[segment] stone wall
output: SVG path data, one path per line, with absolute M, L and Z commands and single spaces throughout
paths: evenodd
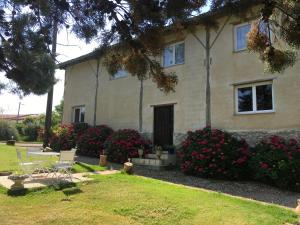
M 277 135 L 289 139 L 293 138 L 297 140 L 300 140 L 300 129 L 295 129 L 291 130 L 282 130 L 262 131 L 233 131 L 229 132 L 231 133 L 236 137 L 240 138 L 244 138 L 248 143 L 249 145 L 253 146 L 257 143 L 263 139 L 267 138 L 273 135 Z

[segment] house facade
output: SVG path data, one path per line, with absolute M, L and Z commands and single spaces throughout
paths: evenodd
M 131 128 L 136 129 L 153 140 L 155 144 L 179 144 L 187 131 L 206 127 L 209 112 L 212 127 L 229 131 L 245 138 L 251 143 L 269 134 L 279 134 L 284 136 L 300 138 L 300 62 L 288 69 L 282 74 L 269 74 L 264 71 L 263 63 L 258 59 L 258 55 L 247 50 L 246 38 L 251 22 L 259 16 L 251 10 L 245 18 L 225 15 L 214 15 L 219 25 L 219 30 L 199 24 L 192 30 L 187 30 L 179 34 L 169 34 L 165 36 L 166 47 L 160 59 L 166 71 L 176 73 L 179 82 L 174 93 L 165 94 L 157 88 L 155 83 L 150 80 L 145 80 L 142 84 L 143 88 L 141 94 L 141 82 L 124 71 L 120 71 L 112 78 L 100 61 L 100 66 L 97 71 L 97 60 L 92 53 L 60 64 L 60 68 L 65 69 L 64 112 L 63 117 L 63 123 L 78 122 L 86 122 L 92 125 L 106 124 L 115 129 Z M 209 72 L 210 86 L 210 111 L 207 107 L 207 76 Z

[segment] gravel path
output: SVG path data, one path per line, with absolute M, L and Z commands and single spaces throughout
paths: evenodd
M 295 208 L 297 204 L 297 199 L 300 199 L 300 193 L 285 191 L 263 184 L 254 182 L 242 181 L 237 182 L 229 181 L 224 181 L 208 179 L 205 179 L 197 177 L 184 175 L 184 174 L 177 170 L 160 171 L 156 170 L 151 170 L 147 168 L 140 166 L 135 166 L 134 171 L 136 175 L 139 175 L 152 178 L 193 187 L 196 187 L 237 196 L 256 200 L 269 203 L 272 203 L 288 207 Z M 98 164 L 100 159 L 78 156 L 77 161 L 93 164 Z M 108 165 L 113 169 L 118 169 L 122 168 L 122 165 L 116 164 L 112 164 Z

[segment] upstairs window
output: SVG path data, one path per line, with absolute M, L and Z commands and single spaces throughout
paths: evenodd
M 74 107 L 73 110 L 73 122 L 76 123 L 83 123 L 85 119 L 85 107 L 83 106 L 77 106 L 79 107 Z
M 274 112 L 274 104 L 273 87 L 272 83 L 268 82 L 266 83 L 255 84 L 249 85 L 245 85 L 238 87 L 236 87 L 236 112 L 239 114 L 262 113 L 260 112 Z
M 251 28 L 251 23 L 244 23 L 242 24 L 236 25 L 234 28 L 234 37 L 235 43 L 234 50 L 237 51 L 241 51 L 247 49 L 247 35 L 249 32 Z M 263 22 L 260 22 L 260 31 L 267 34 L 268 36 L 268 33 L 267 24 Z M 271 32 L 271 36 L 272 38 L 272 34 Z
M 235 26 L 235 45 L 235 51 L 239 51 L 244 50 L 247 48 L 247 35 L 250 30 L 251 26 L 250 22 L 245 24 L 243 24 Z
M 127 77 L 128 75 L 127 71 L 122 69 L 121 70 L 117 70 L 119 71 L 113 75 L 112 78 L 112 79 L 116 79 L 124 77 Z
M 184 55 L 185 50 L 185 46 L 183 42 L 179 43 L 176 43 L 168 46 L 164 49 L 163 56 L 163 63 L 164 67 L 168 67 L 174 65 L 183 64 L 185 60 L 185 53 Z

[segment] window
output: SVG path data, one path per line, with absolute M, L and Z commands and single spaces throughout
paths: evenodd
M 239 114 L 260 113 L 263 112 L 274 112 L 274 103 L 273 88 L 272 83 L 268 82 L 267 83 L 263 83 L 250 85 L 244 85 L 236 88 L 236 112 Z
M 128 76 L 128 74 L 126 70 L 120 69 L 122 70 L 118 70 L 118 72 L 113 75 L 112 78 L 112 79 L 116 79 Z
M 246 23 L 240 24 L 235 26 L 234 31 L 235 47 L 235 51 L 241 51 L 247 49 L 247 35 L 251 28 L 251 21 L 250 23 Z M 260 31 L 267 34 L 268 36 L 268 31 L 266 23 L 262 22 L 260 22 Z M 272 34 L 271 32 L 271 36 L 272 38 Z
M 183 42 L 179 43 L 178 43 L 167 46 L 164 50 L 163 55 L 163 63 L 164 67 L 168 67 L 174 65 L 183 64 L 185 59 L 184 55 L 185 47 Z
M 239 51 L 244 50 L 247 48 L 247 35 L 250 30 L 251 26 L 251 24 L 249 23 L 245 24 L 243 24 L 235 26 L 235 51 Z
M 85 108 L 84 106 L 80 106 L 78 107 L 74 107 L 73 110 L 73 122 L 76 123 L 83 123 L 85 119 Z

